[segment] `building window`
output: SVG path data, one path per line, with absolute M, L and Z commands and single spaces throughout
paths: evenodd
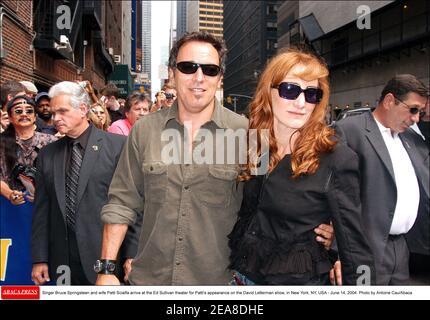
M 272 15 L 277 13 L 278 9 L 278 6 L 276 5 L 271 4 L 267 6 L 266 11 L 268 15 Z
M 332 43 L 331 60 L 333 65 L 347 61 L 348 57 L 348 39 L 346 38 L 342 38 Z

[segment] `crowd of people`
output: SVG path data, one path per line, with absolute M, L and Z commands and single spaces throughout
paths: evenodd
M 109 84 L 98 94 L 89 81 L 57 83 L 46 92 L 39 92 L 33 83 L 8 81 L 1 88 L 2 103 L 0 161 L 1 196 L 14 205 L 33 202 L 31 240 L 32 280 L 39 285 L 59 280 L 58 267 L 66 265 L 71 270 L 70 285 L 116 285 L 124 282 L 136 285 L 311 285 L 348 284 L 404 285 L 409 283 L 409 258 L 412 253 L 425 260 L 430 256 L 429 139 L 410 128 L 424 118 L 429 106 L 429 88 L 411 74 L 396 75 L 386 83 L 375 111 L 347 118 L 332 125 L 326 123 L 327 106 L 330 98 L 329 71 L 324 61 L 313 52 L 302 49 L 290 49 L 271 58 L 262 74 L 249 109 L 249 119 L 224 108 L 215 97 L 225 71 L 226 48 L 222 42 L 204 31 L 185 34 L 174 44 L 169 57 L 169 82 L 158 92 L 154 104 L 146 93 L 133 92 L 123 101 L 115 85 Z M 180 159 L 179 163 L 166 163 L 165 156 L 172 153 Z M 232 136 L 237 143 L 233 151 L 224 142 Z M 166 132 L 177 132 L 173 139 L 166 139 Z M 249 142 L 256 132 L 256 146 Z M 247 148 L 239 151 L 242 141 Z

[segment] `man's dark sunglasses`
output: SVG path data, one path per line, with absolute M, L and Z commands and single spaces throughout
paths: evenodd
M 400 102 L 409 109 L 409 112 L 413 115 L 414 115 L 419 113 L 419 117 L 423 117 L 426 113 L 424 110 L 420 109 L 417 107 L 412 107 L 407 104 L 395 96 L 393 95 L 396 100 Z
M 203 74 L 207 75 L 208 76 L 216 76 L 221 72 L 221 68 L 217 65 L 213 64 L 201 64 L 187 61 L 183 61 L 176 64 L 177 69 L 181 72 L 185 74 L 192 74 L 194 73 L 198 70 L 199 66 L 202 70 Z
M 283 82 L 276 86 L 272 86 L 272 88 L 278 89 L 279 96 L 284 99 L 293 100 L 297 99 L 302 92 L 304 92 L 305 100 L 308 103 L 315 104 L 320 102 L 323 95 L 323 91 L 318 88 L 310 88 L 302 89 L 299 85 L 292 83 L 287 82 Z
M 25 111 L 25 114 L 34 114 L 35 110 L 34 112 L 34 109 L 15 109 L 13 112 L 18 115 L 20 115 L 24 113 Z

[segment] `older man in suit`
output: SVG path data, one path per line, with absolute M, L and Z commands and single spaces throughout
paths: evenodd
M 58 131 L 66 136 L 40 152 L 37 163 L 36 193 L 32 227 L 32 257 L 33 261 L 32 280 L 39 285 L 60 276 L 65 269 L 58 269 L 59 266 L 69 266 L 71 273 L 71 284 L 82 285 L 95 284 L 96 274 L 93 269 L 93 263 L 98 257 L 101 249 L 103 225 L 100 216 L 101 209 L 107 202 L 108 189 L 125 141 L 125 137 L 104 132 L 89 124 L 87 120 L 87 114 L 90 102 L 88 95 L 78 84 L 70 82 L 62 82 L 53 86 L 49 91 L 50 101 L 54 123 Z M 137 249 L 137 231 L 132 229 L 123 249 L 125 256 L 132 259 Z
M 416 134 L 408 127 L 417 122 L 428 100 L 428 88 L 413 75 L 397 75 L 387 83 L 382 92 L 378 106 L 373 113 L 367 113 L 345 119 L 336 124 L 336 129 L 347 143 L 359 156 L 361 176 L 361 198 L 362 202 L 364 230 L 367 230 L 368 238 L 374 254 L 376 266 L 376 280 L 378 285 L 398 285 L 407 284 L 409 279 L 408 259 L 410 251 L 429 254 L 429 177 L 428 156 L 417 143 Z

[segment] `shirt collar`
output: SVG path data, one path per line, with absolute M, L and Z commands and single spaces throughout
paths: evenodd
M 85 150 L 87 145 L 88 141 L 92 128 L 93 125 L 91 123 L 88 128 L 78 137 L 75 139 L 68 137 L 67 138 L 69 139 L 69 143 L 72 145 L 75 141 L 77 141 L 81 147 L 81 148 Z
M 390 128 L 387 128 L 380 123 L 376 118 L 375 116 L 374 118 L 379 129 L 382 135 L 383 134 L 388 135 L 394 139 L 395 138 L 398 136 L 398 133 L 394 132 L 393 134 L 392 131 Z
M 208 122 L 213 122 L 220 128 L 226 129 L 228 127 L 227 126 L 224 119 L 224 115 L 223 108 L 217 99 L 215 97 L 215 107 L 211 117 L 211 120 Z M 170 107 L 165 118 L 164 123 L 164 128 L 170 120 L 175 119 L 179 122 L 179 116 L 177 99 L 174 104 Z

